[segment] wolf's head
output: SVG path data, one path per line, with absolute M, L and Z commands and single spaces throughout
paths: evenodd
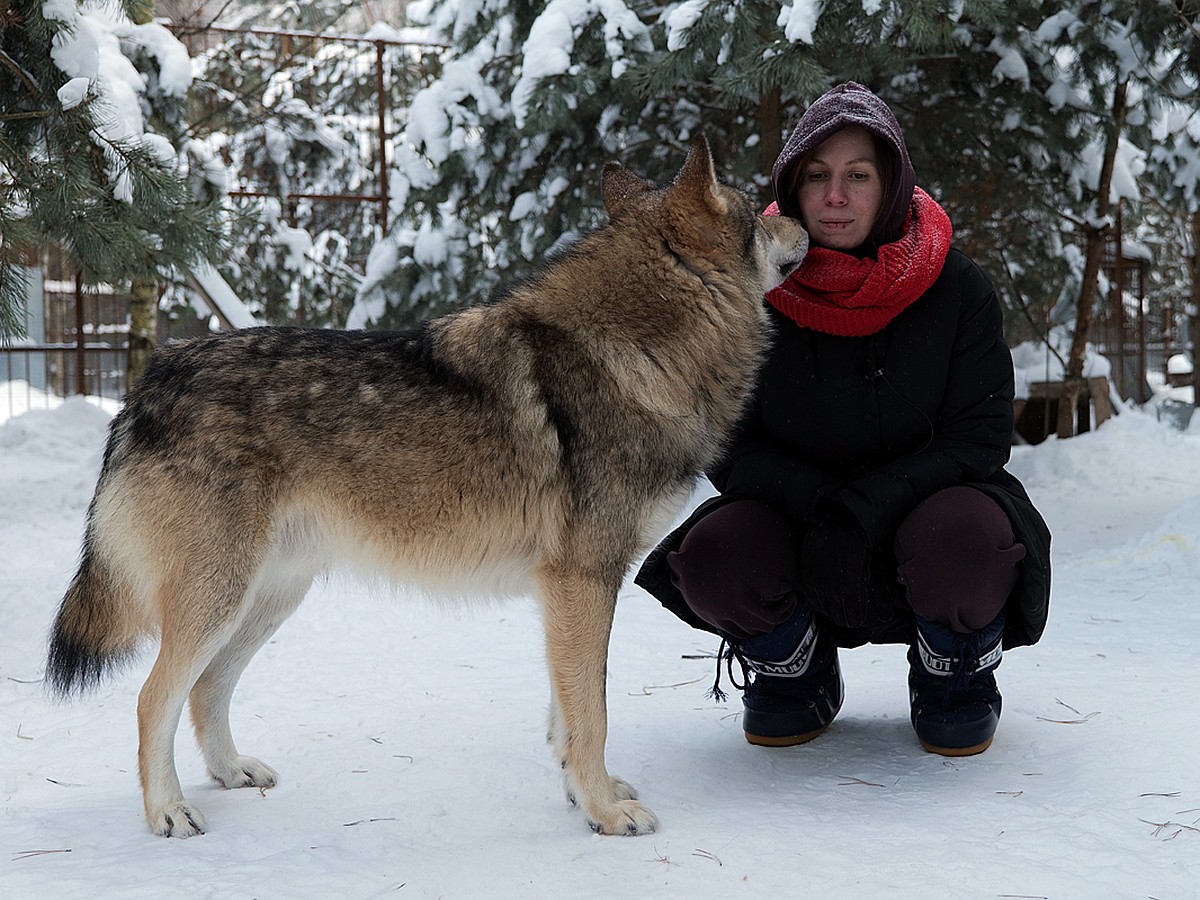
M 761 295 L 780 285 L 800 264 L 808 250 L 808 236 L 798 219 L 758 216 L 749 198 L 739 191 L 718 181 L 707 140 L 702 134 L 695 139 L 681 170 L 669 186 L 660 189 L 617 163 L 608 163 L 603 169 L 602 188 L 606 212 L 614 224 L 632 217 L 646 225 L 659 228 L 672 252 L 686 268 L 701 277 L 727 278 L 731 276 L 752 279 Z

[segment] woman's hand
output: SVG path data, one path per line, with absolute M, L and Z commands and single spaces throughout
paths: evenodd
M 867 535 L 852 514 L 835 498 L 827 498 L 821 505 L 813 524 L 802 539 L 800 558 L 801 570 L 800 575 L 803 597 L 813 610 L 824 615 L 837 625 L 854 628 L 885 622 L 891 616 L 896 588 L 896 565 L 892 558 L 871 545 Z

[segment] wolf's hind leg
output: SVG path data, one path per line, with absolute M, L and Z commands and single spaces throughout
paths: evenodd
M 637 835 L 653 832 L 658 824 L 655 815 L 636 800 L 636 793 L 625 781 L 607 774 L 604 758 L 607 724 L 605 685 L 608 644 L 617 591 L 564 565 L 545 567 L 539 574 L 552 692 L 550 737 L 563 769 L 568 797 L 582 808 L 592 829 L 603 834 Z
M 260 577 L 259 584 L 246 615 L 227 643 L 210 662 L 192 688 L 189 698 L 189 705 L 195 733 L 210 775 L 225 788 L 249 787 L 270 788 L 278 782 L 278 774 L 274 769 L 254 757 L 240 755 L 235 745 L 229 721 L 231 698 L 242 672 L 256 653 L 301 602 L 311 585 L 315 572 L 300 571 L 281 576 L 270 582 Z M 295 567 L 303 569 L 302 564 L 297 562 Z
M 197 678 L 224 644 L 227 634 L 221 623 L 212 621 L 211 616 L 219 604 L 206 605 L 197 597 L 189 605 L 178 600 L 185 588 L 175 587 L 177 614 L 165 617 L 158 656 L 140 693 L 138 701 L 139 771 L 147 821 L 153 833 L 170 837 L 189 837 L 206 831 L 203 815 L 184 798 L 174 760 L 175 736 L 184 704 Z M 200 609 L 210 614 L 207 622 L 201 617 Z

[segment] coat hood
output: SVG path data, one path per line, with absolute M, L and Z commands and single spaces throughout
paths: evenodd
M 847 82 L 831 89 L 812 103 L 796 123 L 787 143 L 772 168 L 772 182 L 775 199 L 783 215 L 800 218 L 799 205 L 786 189 L 792 171 L 801 157 L 836 132 L 849 126 L 859 126 L 867 129 L 885 141 L 893 150 L 894 168 L 889 196 L 884 198 L 879 217 L 867 242 L 877 246 L 893 242 L 900 237 L 911 204 L 916 180 L 900 125 L 887 104 L 865 87 L 854 82 Z

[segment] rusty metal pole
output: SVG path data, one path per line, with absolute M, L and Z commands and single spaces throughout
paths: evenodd
M 1146 316 L 1146 307 L 1144 291 L 1139 288 L 1137 293 L 1138 301 L 1139 376 L 1138 385 L 1139 404 L 1144 404 L 1150 399 L 1146 392 L 1148 384 L 1147 359 Z
M 86 395 L 86 354 L 84 333 L 85 321 L 83 306 L 83 277 L 81 272 L 77 272 L 75 278 L 75 390 L 77 394 Z

